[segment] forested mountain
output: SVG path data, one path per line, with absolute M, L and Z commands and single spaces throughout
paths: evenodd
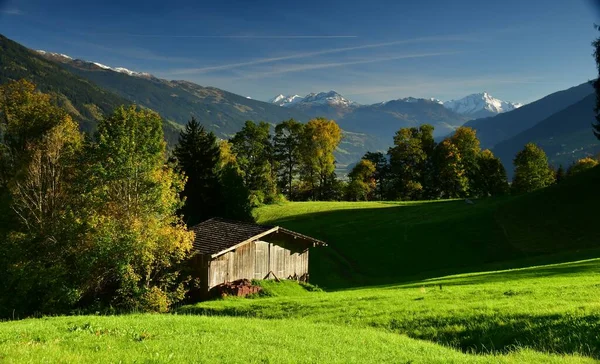
M 512 111 L 489 118 L 478 119 L 467 122 L 465 126 L 471 127 L 477 130 L 477 135 L 481 141 L 482 147 L 487 148 L 493 147 L 500 142 L 508 139 L 534 126 L 543 120 L 564 109 L 571 105 L 575 104 L 594 92 L 592 85 L 586 82 L 580 85 L 561 91 L 551 94 L 541 99 L 518 108 Z
M 580 101 L 554 114 L 526 130 L 496 145 L 493 150 L 494 154 L 499 157 L 507 169 L 509 176 L 513 173 L 512 161 L 516 154 L 526 143 L 533 142 L 540 146 L 547 154 L 549 162 L 555 166 L 562 164 L 565 168 L 575 161 L 600 152 L 600 142 L 592 133 L 591 124 L 595 121 L 594 110 L 596 95 L 592 93 Z

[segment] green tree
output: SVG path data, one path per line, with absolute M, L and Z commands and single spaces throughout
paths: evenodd
M 576 162 L 569 168 L 567 172 L 567 176 L 571 176 L 592 168 L 596 167 L 599 163 L 598 160 L 588 157 L 580 159 Z
M 335 158 L 333 154 L 341 140 L 341 130 L 335 121 L 322 118 L 311 119 L 305 126 L 301 146 L 301 167 L 300 179 L 314 200 L 324 199 L 327 190 L 337 186 L 335 175 Z
M 481 152 L 478 156 L 478 173 L 474 177 L 472 186 L 479 196 L 485 196 L 483 197 L 501 195 L 507 193 L 509 188 L 506 171 L 502 163 L 490 150 L 486 149 Z
M 73 237 L 74 219 L 71 208 L 77 198 L 71 183 L 80 167 L 76 164 L 76 156 L 81 152 L 82 138 L 77 125 L 66 112 L 53 104 L 49 95 L 36 92 L 35 85 L 26 81 L 16 81 L 0 87 L 0 163 L 2 167 L 0 182 L 0 200 L 6 204 L 0 208 L 4 216 L 2 220 L 7 224 L 0 227 L 0 269 L 2 276 L 0 287 L 0 310 L 3 306 L 18 310 L 16 314 L 27 314 L 35 311 L 47 313 L 65 311 L 79 300 L 77 277 L 79 274 L 72 263 L 78 255 L 77 242 Z
M 245 185 L 242 175 L 236 160 L 236 156 L 231 151 L 231 144 L 227 141 L 223 141 L 219 142 L 220 156 L 219 164 L 217 170 L 220 185 L 219 194 L 219 199 L 220 203 L 217 211 L 221 217 L 243 221 L 254 221 L 251 213 L 252 207 L 250 203 L 250 192 Z
M 185 130 L 180 133 L 179 142 L 173 151 L 179 167 L 187 179 L 182 195 L 185 197 L 185 204 L 181 211 L 184 216 L 188 226 L 192 226 L 211 217 L 215 216 L 217 209 L 220 204 L 218 198 L 219 194 L 218 190 L 219 186 L 216 169 L 220 156 L 220 150 L 216 140 L 216 136 L 211 132 L 207 132 L 193 117 L 186 126 Z
M 390 166 L 387 157 L 383 153 L 379 152 L 367 152 L 362 159 L 368 160 L 373 163 L 375 167 L 375 171 L 374 176 L 376 185 L 375 192 L 375 197 L 379 200 L 383 200 L 387 197 L 389 192 L 389 188 Z
M 465 171 L 466 176 L 468 179 L 468 188 L 467 193 L 470 195 L 476 195 L 479 193 L 476 189 L 476 179 L 479 173 L 479 157 L 481 152 L 480 143 L 476 135 L 476 131 L 469 127 L 459 127 L 450 138 L 450 140 L 456 147 L 460 155 L 461 163 Z
M 281 190 L 290 200 L 293 196 L 293 180 L 297 177 L 301 160 L 301 151 L 302 135 L 304 131 L 304 125 L 292 119 L 278 124 L 275 128 L 275 135 L 273 139 L 274 156 L 277 166 L 278 183 Z
M 433 137 L 433 126 L 426 124 L 416 128 L 403 128 L 398 131 L 394 138 L 394 146 L 389 149 L 388 154 L 390 157 L 390 168 L 393 175 L 396 192 L 393 198 L 410 199 L 420 199 L 423 195 L 423 187 L 430 173 L 431 169 L 430 161 L 435 148 L 435 143 Z
M 555 175 L 556 183 L 560 183 L 565 179 L 566 175 L 565 169 L 564 168 L 562 164 L 561 164 L 556 171 Z
M 269 132 L 270 126 L 266 122 L 261 122 L 257 124 L 251 121 L 246 121 L 244 127 L 230 140 L 232 152 L 236 155 L 237 164 L 242 172 L 243 179 L 246 186 L 255 197 L 257 205 L 274 198 L 276 192 L 273 174 L 273 150 Z
M 446 198 L 460 198 L 466 196 L 468 187 L 468 180 L 465 169 L 462 163 L 461 155 L 457 147 L 450 139 L 446 139 L 435 147 L 433 159 L 433 168 L 436 178 L 435 189 L 437 193 L 437 197 Z
M 555 175 L 551 168 L 549 167 L 547 157 L 544 151 L 535 144 L 529 143 L 525 145 L 524 149 L 517 154 L 514 160 L 515 170 L 515 174 L 512 186 L 513 191 L 517 193 L 530 192 L 550 185 L 555 182 Z
M 183 298 L 185 291 L 177 266 L 186 259 L 191 248 L 193 233 L 187 230 L 177 212 L 182 205 L 181 194 L 184 178 L 176 173 L 172 167 L 166 164 L 166 145 L 163 138 L 162 123 L 159 114 L 133 106 L 128 108 L 120 107 L 111 115 L 99 122 L 94 142 L 88 148 L 90 171 L 82 179 L 87 215 L 80 216 L 86 225 L 83 241 L 88 250 L 80 264 L 88 270 L 88 279 L 85 283 L 85 297 L 88 303 L 93 302 L 118 308 L 163 311 Z
M 350 180 L 347 187 L 347 199 L 355 201 L 367 201 L 372 199 L 372 194 L 376 187 L 375 172 L 376 174 L 376 166 L 370 160 L 362 159 L 351 171 L 348 176 Z

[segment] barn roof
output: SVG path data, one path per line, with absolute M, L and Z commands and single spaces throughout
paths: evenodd
M 195 239 L 193 243 L 194 250 L 202 254 L 206 254 L 215 257 L 246 243 L 256 240 L 264 236 L 277 232 L 281 233 L 305 240 L 317 245 L 327 245 L 324 242 L 290 230 L 276 226 L 261 225 L 218 218 L 212 218 L 192 227 L 195 234 Z

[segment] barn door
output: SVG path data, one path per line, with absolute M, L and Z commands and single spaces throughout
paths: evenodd
M 281 279 L 286 278 L 284 277 L 285 269 L 285 256 L 286 250 L 281 246 L 274 244 L 269 244 L 270 249 L 269 256 L 269 269 Z
M 259 241 L 255 241 L 255 264 L 254 279 L 262 279 L 268 274 L 269 270 L 269 244 L 265 242 Z

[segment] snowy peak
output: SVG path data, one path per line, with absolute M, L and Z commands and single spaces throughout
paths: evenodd
M 148 73 L 132 71 L 128 69 L 122 67 L 118 67 L 114 68 L 97 62 L 82 61 L 94 65 L 102 69 L 126 74 L 130 76 L 143 77 L 152 77 L 152 75 Z M 45 57 L 52 58 L 59 61 L 67 63 L 75 60 L 68 55 L 50 52 L 42 50 L 36 50 L 36 52 Z
M 281 94 L 269 100 L 269 102 L 280 106 L 289 107 L 297 104 L 308 105 L 326 105 L 344 107 L 357 106 L 358 104 L 347 99 L 335 91 L 332 90 L 328 92 L 310 93 L 304 97 L 297 95 L 289 96 L 285 96 Z
M 286 96 L 282 94 L 280 94 L 275 97 L 267 101 L 270 103 L 277 104 L 275 105 L 282 106 L 290 106 L 303 100 L 302 96 L 296 95 L 290 96 Z
M 476 117 L 482 117 L 489 116 L 513 110 L 522 106 L 522 104 L 503 101 L 495 98 L 486 92 L 469 95 L 461 99 L 443 102 L 443 106 L 459 114 Z

